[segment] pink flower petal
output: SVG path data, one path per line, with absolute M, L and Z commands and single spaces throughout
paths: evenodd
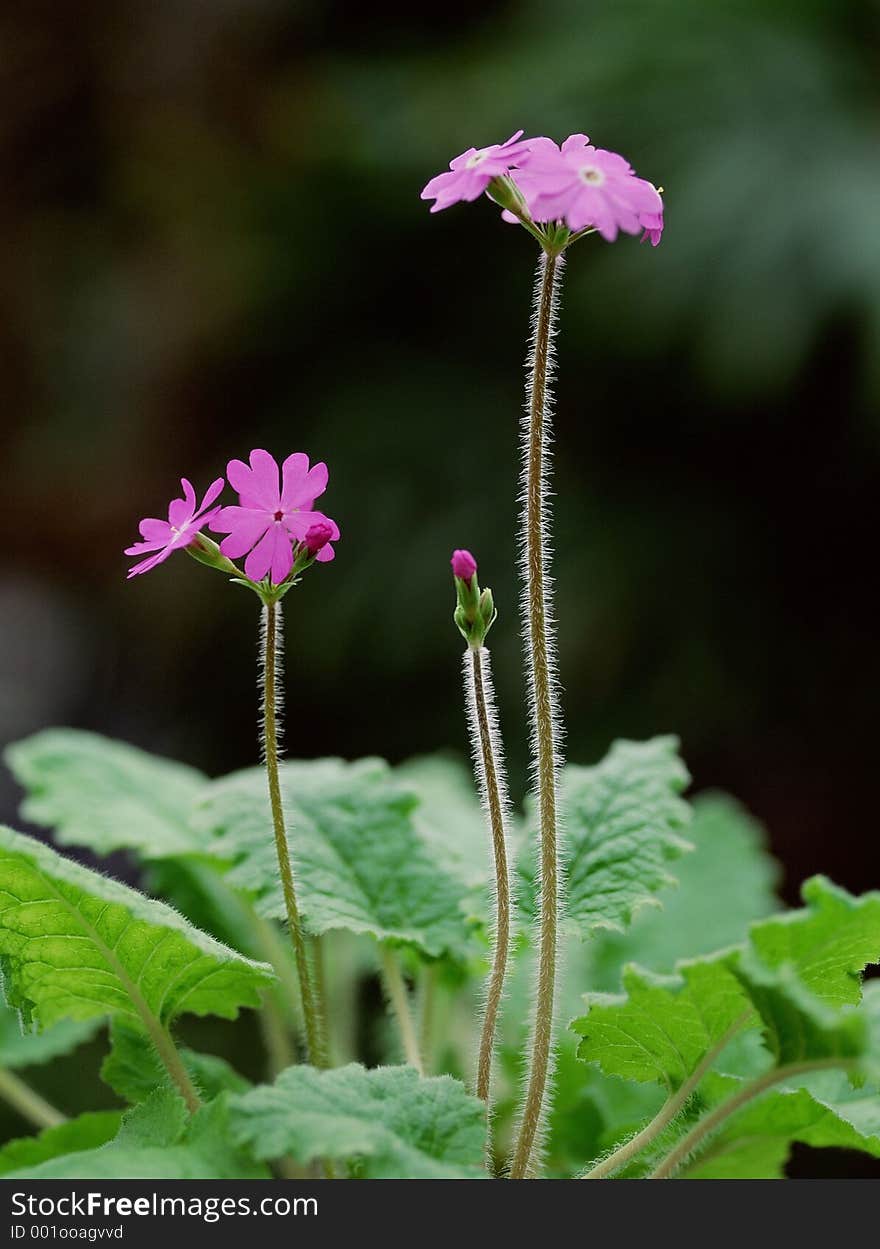
M 267 529 L 257 544 L 249 554 L 245 563 L 245 573 L 250 580 L 260 581 L 269 573 L 274 553 L 274 532 L 276 527 L 273 523 Z
M 281 584 L 289 574 L 293 565 L 293 553 L 292 544 L 286 531 L 282 525 L 277 524 L 273 526 L 274 540 L 274 547 L 271 566 L 271 577 L 274 584 Z
M 166 560 L 172 552 L 172 548 L 165 548 L 149 558 L 137 564 L 130 569 L 127 575 L 127 579 L 147 572 Z
M 241 496 L 246 496 L 249 501 L 257 501 L 269 511 L 278 509 L 280 502 L 279 475 L 277 463 L 269 453 L 262 449 L 255 449 L 250 453 L 249 466 L 238 460 L 231 460 L 227 467 L 227 476 L 230 483 Z
M 200 517 L 221 494 L 226 484 L 224 478 L 220 477 L 213 482 L 209 487 L 205 495 L 201 505 L 195 515 Z
M 139 525 L 139 531 L 144 539 L 151 542 L 163 543 L 171 538 L 171 526 L 168 521 L 160 520 L 153 518 L 144 518 Z
M 235 512 L 236 516 L 218 525 L 219 516 L 212 524 L 212 529 L 222 532 L 227 531 L 228 535 L 221 543 L 221 552 L 229 558 L 236 559 L 250 551 L 260 540 L 273 523 L 271 517 L 264 512 L 255 512 L 240 508 L 226 508 L 222 512 Z
M 281 500 L 281 507 L 286 510 L 308 506 L 326 490 L 329 476 L 326 464 L 320 462 L 309 469 L 309 457 L 300 452 L 286 458 L 282 467 L 283 486 Z

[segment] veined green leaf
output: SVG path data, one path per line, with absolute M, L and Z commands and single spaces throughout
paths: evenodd
M 731 961 L 733 971 L 760 1016 L 763 1040 L 777 1067 L 800 1063 L 819 1058 L 856 1058 L 866 1050 L 867 1030 L 865 1016 L 853 1010 L 835 1010 L 813 995 L 796 976 L 790 963 L 771 970 L 762 965 L 752 950 L 745 950 Z
M 381 760 L 364 760 L 350 764 L 335 759 L 282 763 L 281 782 L 300 906 L 307 928 L 316 935 L 337 928 L 409 944 L 432 957 L 466 950 L 469 930 L 464 916 L 465 885 L 430 856 L 412 821 L 417 798 L 397 784 L 388 766 Z M 206 849 L 234 865 L 227 881 L 255 896 L 262 915 L 282 919 L 285 913 L 264 774 L 260 769 L 251 769 L 212 783 L 194 817 Z
M 566 766 L 561 777 L 561 824 L 563 832 L 564 912 L 568 924 L 584 939 L 598 929 L 623 930 L 642 907 L 659 905 L 654 895 L 662 888 L 676 883 L 666 864 L 693 847 L 682 835 L 691 817 L 688 805 L 680 796 L 690 777 L 677 754 L 677 738 L 659 737 L 643 743 L 617 741 L 604 760 L 594 767 Z M 521 906 L 533 913 L 536 894 L 534 844 L 530 844 L 528 854 L 519 860 Z
M 413 821 L 417 831 L 428 848 L 431 859 L 459 878 L 471 889 L 488 884 L 491 874 L 490 851 L 484 816 L 476 792 L 473 774 L 463 761 L 439 755 L 412 758 L 394 769 L 395 776 L 418 796 L 418 806 L 413 809 Z
M 38 1135 L 9 1140 L 0 1150 L 0 1177 L 12 1172 L 22 1173 L 52 1159 L 62 1156 L 98 1148 L 116 1135 L 120 1127 L 121 1111 L 107 1111 L 89 1112 L 55 1126 L 43 1130 Z
M 92 1038 L 103 1025 L 103 1020 L 99 1018 L 77 1021 L 63 1020 L 42 1031 L 23 1026 L 18 1012 L 0 1003 L 0 1067 L 13 1069 L 44 1064 L 70 1052 Z
M 0 827 L 0 958 L 8 1003 L 45 1028 L 63 1019 L 82 1020 L 117 1014 L 144 1022 L 145 1012 L 164 1025 L 183 1012 L 235 1018 L 240 1006 L 258 1006 L 260 989 L 274 978 L 269 966 L 250 961 L 196 929 L 167 906 L 66 859 L 37 841 Z
M 101 1079 L 122 1098 L 133 1104 L 143 1101 L 157 1088 L 168 1087 L 174 1091 L 168 1072 L 144 1033 L 117 1016 L 112 1022 L 110 1032 L 111 1048 L 101 1067 Z M 187 1048 L 180 1048 L 179 1053 L 196 1089 L 205 1101 L 212 1101 L 223 1092 L 245 1092 L 250 1086 L 250 1082 L 240 1075 L 223 1058 L 199 1053 Z
M 876 1089 L 855 1091 L 847 1084 L 852 1097 L 851 1106 L 865 1108 L 869 1122 L 861 1130 L 842 1116 L 834 1106 L 825 1104 L 805 1088 L 783 1091 L 771 1090 L 730 1118 L 724 1129 L 714 1136 L 681 1175 L 685 1178 L 712 1179 L 766 1179 L 783 1178 L 792 1142 L 798 1142 L 818 1148 L 829 1147 L 857 1149 L 880 1158 L 880 1098 Z M 737 1092 L 742 1083 L 730 1077 L 710 1076 L 702 1091 L 707 1106 L 717 1104 Z
M 283 1071 L 273 1085 L 259 1086 L 245 1095 L 229 1098 L 233 1139 L 264 1159 L 289 1155 L 301 1163 L 323 1158 L 359 1161 L 359 1174 L 366 1178 L 485 1178 L 481 1162 L 485 1145 L 485 1107 L 450 1076 L 422 1078 L 409 1066 L 368 1070 L 354 1064 L 322 1073 L 310 1067 L 293 1067 Z
M 122 849 L 131 849 L 147 860 L 201 852 L 198 838 L 188 824 L 188 814 L 207 779 L 193 768 L 150 754 L 128 744 L 80 730 L 60 728 L 43 731 L 5 749 L 5 760 L 27 793 L 21 809 L 23 818 L 53 830 L 58 844 L 87 846 L 100 856 Z
M 722 1040 L 740 1018 L 744 1023 L 750 1012 L 750 1002 L 744 988 L 727 965 L 727 955 L 680 963 L 677 976 L 658 976 L 631 964 L 623 970 L 623 995 L 588 995 L 589 1013 L 573 1022 L 572 1028 L 583 1037 L 578 1052 L 583 1060 L 597 1063 L 605 1074 L 642 1082 L 658 1082 L 673 1092 L 690 1076 L 707 1053 Z
M 571 1026 L 583 1037 L 578 1055 L 597 1064 L 608 1074 L 665 1084 L 670 1091 L 679 1087 L 728 1036 L 732 1028 L 762 1025 L 767 1047 L 781 1064 L 861 1052 L 865 1045 L 864 1020 L 846 1012 L 833 1012 L 828 1003 L 852 1000 L 865 964 L 880 959 L 880 915 L 873 894 L 857 900 L 818 877 L 804 885 L 805 909 L 752 925 L 748 945 L 680 964 L 675 977 L 658 977 L 634 967 L 625 968 L 623 996 L 595 995 L 587 998 L 591 1010 Z M 760 958 L 764 951 L 780 957 L 770 966 Z M 829 911 L 834 917 L 833 939 L 829 931 Z M 815 987 L 825 985 L 825 994 L 816 994 Z
M 145 1101 L 124 1116 L 118 1134 L 105 1144 L 52 1159 L 8 1173 L 8 1179 L 196 1179 L 265 1178 L 268 1174 L 265 1168 L 252 1162 L 247 1154 L 230 1143 L 227 1106 L 224 1097 L 202 1108 L 189 1120 L 182 1100 L 166 1089 L 158 1089 Z
M 819 875 L 804 883 L 802 895 L 807 907 L 751 926 L 750 940 L 759 958 L 770 968 L 789 963 L 816 997 L 832 1005 L 859 1002 L 861 994 L 861 971 L 868 965 L 880 961 L 880 891 L 854 897 Z
M 662 907 L 645 907 L 635 917 L 627 932 L 598 932 L 591 941 L 591 960 L 583 981 L 596 990 L 617 991 L 623 965 L 632 961 L 659 973 L 671 973 L 679 959 L 699 957 L 740 941 L 749 924 L 778 910 L 779 904 L 774 891 L 780 868 L 766 851 L 763 830 L 741 805 L 725 794 L 709 793 L 693 798 L 693 818 L 686 832 L 695 852 L 686 854 L 674 865 L 678 886 L 663 892 Z

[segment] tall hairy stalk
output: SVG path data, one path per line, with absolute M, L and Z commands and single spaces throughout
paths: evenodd
M 543 252 L 536 277 L 530 349 L 527 367 L 527 398 L 522 426 L 522 495 L 521 568 L 524 585 L 522 603 L 532 739 L 532 756 L 538 803 L 540 862 L 539 946 L 536 995 L 529 1068 L 519 1129 L 511 1166 L 511 1178 L 525 1178 L 529 1170 L 544 1109 L 550 1074 L 558 957 L 559 841 L 557 798 L 561 729 L 555 662 L 551 599 L 548 483 L 550 460 L 551 381 L 553 364 L 553 346 L 563 257 Z
M 477 1063 L 476 1094 L 489 1106 L 494 1042 L 510 946 L 511 930 L 511 885 L 507 846 L 507 826 L 509 807 L 502 748 L 496 712 L 489 651 L 484 647 L 468 647 L 464 654 L 463 671 L 468 721 L 476 776 L 490 833 L 495 875 L 495 911 L 492 937 L 493 961 L 487 986 Z
M 318 1068 L 327 1066 L 324 1025 L 316 992 L 297 900 L 287 837 L 279 773 L 281 684 L 279 680 L 282 650 L 282 623 L 280 602 L 266 601 L 263 608 L 261 638 L 262 710 L 262 739 L 263 757 L 266 768 L 274 835 L 288 924 L 299 981 L 309 1060 Z

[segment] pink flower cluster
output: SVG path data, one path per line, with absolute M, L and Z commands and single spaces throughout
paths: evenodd
M 537 223 L 564 222 L 573 233 L 592 227 L 609 242 L 613 242 L 620 231 L 636 235 L 641 229 L 655 247 L 663 232 L 663 202 L 657 189 L 645 179 L 639 178 L 626 160 L 619 154 L 593 146 L 585 134 L 573 134 L 560 146 L 547 137 L 522 140 L 520 130 L 504 143 L 480 149 L 470 148 L 451 162 L 449 170 L 431 179 L 420 194 L 423 200 L 433 199 L 432 213 L 458 202 L 476 200 L 497 177 L 508 177 L 521 195 L 530 218 Z M 517 220 L 513 214 L 505 210 L 506 220 Z
M 126 549 L 127 556 L 149 555 L 130 569 L 128 578 L 150 571 L 177 550 L 190 545 L 207 524 L 213 532 L 227 534 L 219 546 L 221 554 L 232 560 L 245 555 L 245 575 L 256 583 L 267 577 L 277 586 L 289 576 L 298 557 L 327 563 L 336 556 L 332 544 L 341 537 L 337 524 L 321 512 L 314 510 L 315 500 L 327 490 L 328 470 L 323 462 L 310 467 L 308 456 L 297 452 L 285 459 L 280 469 L 275 459 L 265 449 L 251 451 L 248 464 L 234 459 L 227 466 L 227 479 L 239 496 L 238 506 L 213 506 L 225 486 L 224 478 L 215 479 L 198 508 L 194 489 L 188 480 L 182 478 L 184 497 L 170 502 L 167 521 L 151 518 L 140 521 L 141 541 Z

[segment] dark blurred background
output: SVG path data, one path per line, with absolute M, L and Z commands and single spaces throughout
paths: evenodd
M 880 7 L 864 0 L 553 0 L 408 6 L 265 0 L 139 0 L 8 6 L 0 22 L 2 171 L 2 581 L 0 585 L 0 738 L 9 741 L 56 722 L 93 728 L 220 773 L 255 760 L 255 601 L 183 556 L 127 585 L 123 553 L 142 515 L 162 514 L 183 473 L 200 489 L 254 446 L 326 459 L 332 474 L 325 505 L 344 530 L 335 565 L 316 569 L 288 600 L 288 752 L 405 755 L 465 745 L 448 555 L 459 544 L 473 548 L 502 613 L 491 640 L 515 792 L 522 794 L 526 747 L 515 569 L 517 427 L 534 254 L 532 242 L 484 201 L 430 217 L 418 190 L 462 148 L 505 139 L 516 127 L 560 137 L 583 129 L 666 189 L 668 229 L 660 248 L 587 240 L 570 253 L 559 349 L 556 534 L 560 649 L 570 758 L 588 763 L 615 737 L 679 731 L 697 785 L 731 788 L 767 823 L 791 901 L 803 876 L 820 869 L 853 889 L 880 885 L 877 803 L 877 484 L 880 462 Z M 2 780 L 0 815 L 14 822 L 17 792 Z

